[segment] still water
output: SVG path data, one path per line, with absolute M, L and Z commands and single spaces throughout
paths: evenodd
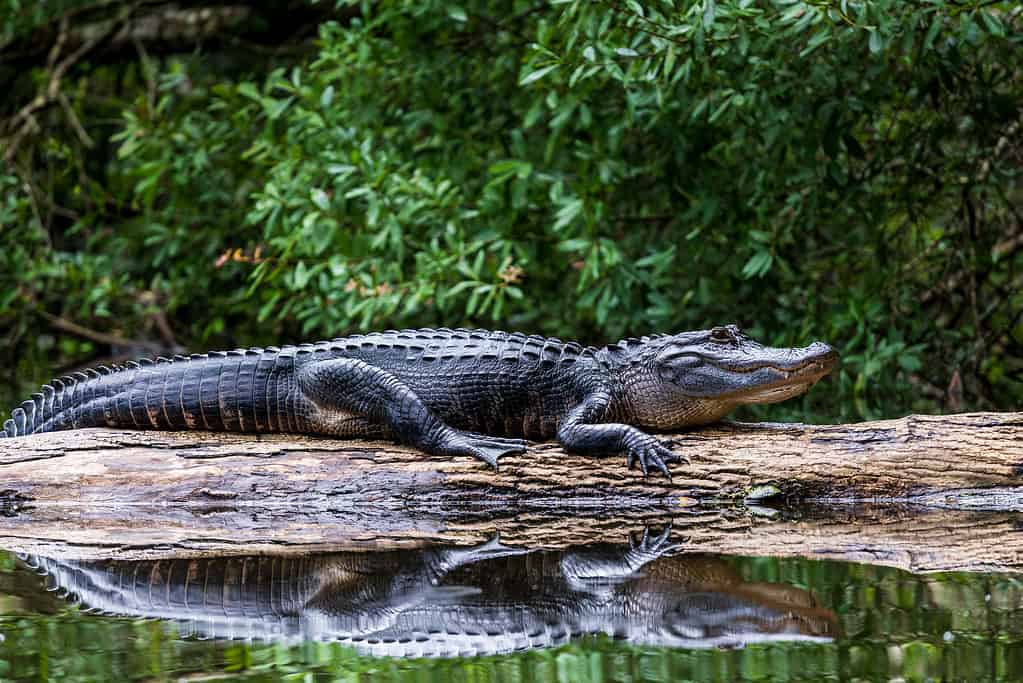
M 71 560 L 0 553 L 0 680 L 70 681 L 173 680 L 257 681 L 268 680 L 419 681 L 782 681 L 861 680 L 950 681 L 1023 680 L 1023 580 L 1011 575 L 964 573 L 916 575 L 889 568 L 828 561 L 679 554 L 667 540 L 653 534 L 630 545 L 594 545 L 558 551 L 527 551 L 492 541 L 469 547 L 437 546 L 415 550 L 310 554 L 286 557 L 246 556 L 148 561 Z

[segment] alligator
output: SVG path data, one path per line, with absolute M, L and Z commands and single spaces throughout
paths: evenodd
M 641 645 L 684 647 L 726 647 L 773 640 L 831 640 L 839 631 L 834 613 L 819 606 L 810 592 L 783 584 L 743 582 L 729 563 L 715 557 L 675 555 L 666 530 L 658 538 L 647 535 L 628 546 L 599 545 L 562 551 L 528 551 L 504 546 L 497 539 L 469 548 L 443 547 L 401 551 L 347 552 L 300 556 L 266 556 L 147 560 L 75 560 L 22 556 L 23 561 L 47 577 L 47 587 L 91 612 L 123 617 L 164 619 L 183 637 L 287 642 L 328 641 L 350 645 L 363 654 L 394 657 L 480 656 L 560 646 L 577 637 L 602 634 Z
M 645 477 L 652 466 L 670 478 L 668 464 L 684 460 L 647 431 L 668 431 L 715 422 L 741 404 L 778 402 L 802 394 L 834 368 L 839 354 L 821 341 L 802 348 L 767 348 L 731 324 L 706 330 L 631 338 L 601 347 L 518 333 L 457 329 L 421 329 L 374 333 L 294 346 L 242 349 L 140 361 L 113 368 L 95 368 L 53 381 L 14 410 L 0 437 L 96 426 L 135 428 L 305 433 L 342 437 L 390 438 L 435 455 L 472 455 L 496 468 L 499 456 L 525 452 L 528 441 L 556 439 L 570 452 L 597 455 L 625 454 L 630 468 L 638 464 Z

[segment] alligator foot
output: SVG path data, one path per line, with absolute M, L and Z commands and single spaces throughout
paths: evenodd
M 648 435 L 643 435 L 648 437 L 637 443 L 630 446 L 628 452 L 628 467 L 632 470 L 637 462 L 639 465 L 643 476 L 647 477 L 651 466 L 655 467 L 671 481 L 671 474 L 667 466 L 668 463 L 689 463 L 689 458 L 673 452 L 668 445 Z
M 498 469 L 498 458 L 504 455 L 525 453 L 529 444 L 526 440 L 491 436 L 470 432 L 451 430 L 443 444 L 438 450 L 444 455 L 470 455 L 488 464 L 496 470 Z

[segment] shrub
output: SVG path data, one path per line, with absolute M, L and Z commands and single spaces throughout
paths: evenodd
M 197 349 L 339 336 L 360 329 L 428 325 L 504 327 L 594 341 L 738 321 L 766 342 L 789 345 L 825 338 L 845 354 L 839 381 L 776 413 L 835 419 L 973 407 L 1007 407 L 1023 400 L 1023 224 L 1019 212 L 1023 78 L 1018 66 L 1023 12 L 1012 2 L 873 1 L 530 2 L 443 2 L 426 0 L 322 5 L 317 39 L 285 54 L 226 56 L 215 49 L 128 53 L 115 60 L 82 59 L 61 82 L 65 100 L 41 111 L 37 128 L 23 137 L 4 177 L 1 324 L 11 327 L 4 354 L 18 381 L 44 379 L 33 367 L 84 362 L 108 350 L 97 340 L 54 343 L 54 317 L 123 337 Z M 21 98 L 6 106 L 9 121 L 51 71 L 43 65 L 8 79 Z

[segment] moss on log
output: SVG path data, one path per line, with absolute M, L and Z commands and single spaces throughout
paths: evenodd
M 526 455 L 504 458 L 497 474 L 472 459 L 434 457 L 385 442 L 344 441 L 296 436 L 105 430 L 93 429 L 0 440 L 0 507 L 8 516 L 0 532 L 0 547 L 53 555 L 135 557 L 410 546 L 428 541 L 477 542 L 500 530 L 505 542 L 552 548 L 606 539 L 673 521 L 676 539 L 691 551 L 847 558 L 923 571 L 955 569 L 1023 569 L 1023 431 L 1023 413 L 979 413 L 948 416 L 911 416 L 902 419 L 833 426 L 790 424 L 729 424 L 673 436 L 679 450 L 692 458 L 690 466 L 675 466 L 673 482 L 627 470 L 623 458 L 589 458 L 566 453 L 553 443 L 535 444 Z

